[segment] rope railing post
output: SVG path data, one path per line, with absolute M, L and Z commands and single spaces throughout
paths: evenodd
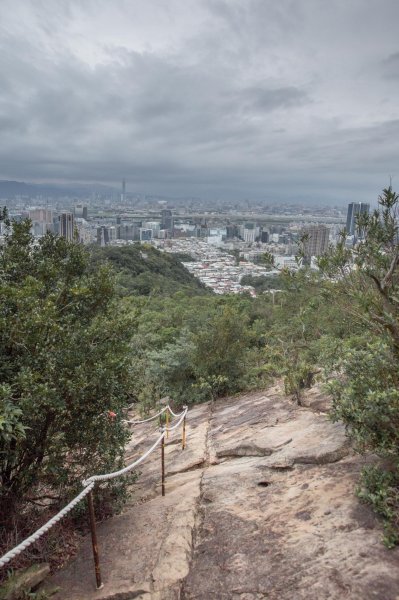
M 165 436 L 162 437 L 161 446 L 161 478 L 162 496 L 165 496 Z M 160 429 L 164 432 L 164 428 Z
M 169 406 L 161 410 L 159 414 L 142 421 L 125 421 L 126 424 L 137 424 L 146 423 L 153 420 L 159 416 L 161 423 L 161 434 L 147 451 L 136 460 L 128 465 L 118 470 L 113 472 L 94 475 L 82 481 L 84 489 L 56 514 L 36 531 L 23 541 L 0 557 L 0 567 L 4 566 L 44 535 L 63 518 L 78 504 L 82 501 L 85 496 L 88 496 L 88 512 L 92 543 L 97 589 L 103 588 L 101 575 L 96 528 L 93 497 L 92 491 L 97 482 L 105 482 L 115 478 L 120 477 L 128 473 L 133 469 L 146 460 L 159 444 L 161 444 L 162 491 L 162 496 L 165 496 L 165 440 L 168 430 L 171 432 L 178 429 L 183 422 L 182 444 L 184 450 L 186 443 L 186 420 L 187 408 L 185 405 L 183 412 L 179 414 L 175 414 Z M 169 425 L 169 419 L 168 419 L 166 428 L 162 426 L 162 413 L 168 410 L 170 411 L 170 415 L 177 418 L 177 422 L 173 425 Z
M 96 527 L 94 508 L 93 496 L 93 492 L 91 490 L 87 496 L 88 506 L 88 510 L 90 527 L 92 546 L 93 554 L 95 569 L 96 585 L 97 589 L 101 589 L 103 586 L 101 575 L 101 571 L 100 567 L 98 545 Z
M 169 420 L 170 416 L 169 409 L 165 411 L 166 419 L 166 437 L 168 440 L 169 436 Z
M 186 414 L 185 412 L 183 420 L 182 433 L 182 450 L 184 450 L 186 446 Z M 185 411 L 187 410 L 187 406 L 182 407 Z

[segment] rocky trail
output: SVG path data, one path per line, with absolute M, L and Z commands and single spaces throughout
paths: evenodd
M 382 528 L 369 508 L 359 503 L 353 491 L 365 459 L 351 452 L 342 425 L 331 423 L 326 415 L 326 399 L 314 389 L 309 393 L 304 407 L 295 406 L 277 386 L 271 389 L 192 408 L 187 417 L 187 448 L 181 452 L 178 433 L 171 434 L 166 447 L 166 497 L 160 496 L 160 454 L 156 452 L 144 463 L 130 500 L 122 514 L 97 526 L 104 587 L 96 591 L 90 539 L 86 540 L 74 561 L 50 580 L 46 586 L 60 586 L 60 591 L 53 597 L 59 600 L 126 600 L 136 598 L 147 600 L 208 600 L 307 599 L 399 600 L 399 548 L 389 551 L 381 544 Z M 128 454 L 135 457 L 145 451 L 158 432 L 154 424 L 137 426 Z

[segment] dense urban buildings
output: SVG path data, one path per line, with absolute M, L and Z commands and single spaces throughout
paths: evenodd
M 96 244 L 100 246 L 133 244 L 138 243 L 154 245 L 162 251 L 178 253 L 189 270 L 217 293 L 237 293 L 245 291 L 254 295 L 254 288 L 241 284 L 241 279 L 246 276 L 255 277 L 260 276 L 273 278 L 282 269 L 298 269 L 296 258 L 301 243 L 308 263 L 315 266 L 313 258 L 321 255 L 327 250 L 329 243 L 335 244 L 345 225 L 346 209 L 334 207 L 312 207 L 292 205 L 267 205 L 260 203 L 231 204 L 205 203 L 137 196 L 128 193 L 125 179 L 114 196 L 107 194 L 79 198 L 73 197 L 16 197 L 0 199 L 0 204 L 7 206 L 12 219 L 18 220 L 29 217 L 32 222 L 32 234 L 39 238 L 49 231 L 71 240 L 75 239 L 84 244 Z M 354 215 L 369 209 L 367 204 L 352 203 L 348 209 L 348 218 L 353 222 Z M 274 267 L 266 266 L 265 255 L 273 255 Z M 348 237 L 348 243 L 353 244 L 353 237 Z M 300 242 L 304 233 L 306 238 Z

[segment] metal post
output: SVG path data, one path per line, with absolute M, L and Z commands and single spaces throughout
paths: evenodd
M 162 496 L 165 496 L 165 435 L 162 439 L 161 446 L 161 466 L 162 474 L 161 478 L 162 488 Z
M 166 412 L 166 437 L 168 440 L 169 436 L 169 409 L 167 409 Z
M 95 569 L 96 583 L 97 589 L 102 589 L 103 585 L 101 577 L 101 573 L 99 559 L 98 545 L 96 531 L 96 527 L 94 510 L 93 497 L 92 491 L 90 491 L 87 497 L 88 499 L 88 505 L 89 519 L 91 534 L 93 554 Z
M 184 450 L 186 446 L 186 416 L 185 414 L 183 419 L 182 438 L 182 450 Z M 184 410 L 186 410 L 186 408 L 188 407 L 184 406 Z

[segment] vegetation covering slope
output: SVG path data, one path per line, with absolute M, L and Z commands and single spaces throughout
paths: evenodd
M 359 451 L 377 454 L 382 459 L 365 472 L 358 493 L 385 518 L 388 546 L 398 542 L 399 474 L 399 397 L 398 386 L 399 320 L 398 229 L 396 220 L 399 198 L 390 187 L 381 195 L 379 209 L 357 224 L 367 236 L 353 251 L 345 247 L 345 239 L 320 260 L 320 271 L 314 272 L 305 267 L 296 273 L 282 272 L 272 285 L 278 293 L 219 297 L 205 290 L 175 259 L 146 246 L 89 250 L 47 234 L 37 246 L 29 234 L 29 222 L 15 225 L 0 250 L 0 334 L 2 338 L 0 373 L 0 473 L 3 485 L 0 493 L 5 529 L 12 530 L 18 518 L 26 521 L 32 507 L 44 496 L 50 496 L 50 511 L 71 494 L 84 473 L 108 469 L 121 463 L 127 433 L 122 425 L 123 409 L 131 400 L 140 402 L 144 412 L 157 405 L 160 398 L 168 394 L 176 404 L 188 404 L 267 385 L 275 376 L 284 376 L 287 392 L 300 404 L 302 390 L 317 378 L 326 381 L 334 399 L 332 418 L 344 420 Z M 114 420 L 107 417 L 109 409 L 117 414 Z
M 188 294 L 196 294 L 207 293 L 205 287 L 184 267 L 179 259 L 171 254 L 163 253 L 148 244 L 136 244 L 122 247 L 107 246 L 103 248 L 93 247 L 91 253 L 93 266 L 96 266 L 106 260 L 113 266 L 118 275 L 118 290 L 123 295 L 140 295 L 147 296 L 151 294 L 171 295 L 177 291 L 184 291 Z
M 116 301 L 114 276 L 105 264 L 92 272 L 88 252 L 81 246 L 49 234 L 36 243 L 30 233 L 30 221 L 11 226 L 0 251 L 0 507 L 1 529 L 4 544 L 17 541 L 36 522 L 39 509 L 50 507 L 53 511 L 79 489 L 83 478 L 96 472 L 115 469 L 122 464 L 127 433 L 120 420 L 111 421 L 108 415 L 110 408 L 119 413 L 129 400 L 131 387 L 131 361 L 130 342 L 133 322 L 131 317 Z M 124 482 L 115 479 L 115 485 L 99 491 L 98 501 L 110 499 L 123 490 Z

